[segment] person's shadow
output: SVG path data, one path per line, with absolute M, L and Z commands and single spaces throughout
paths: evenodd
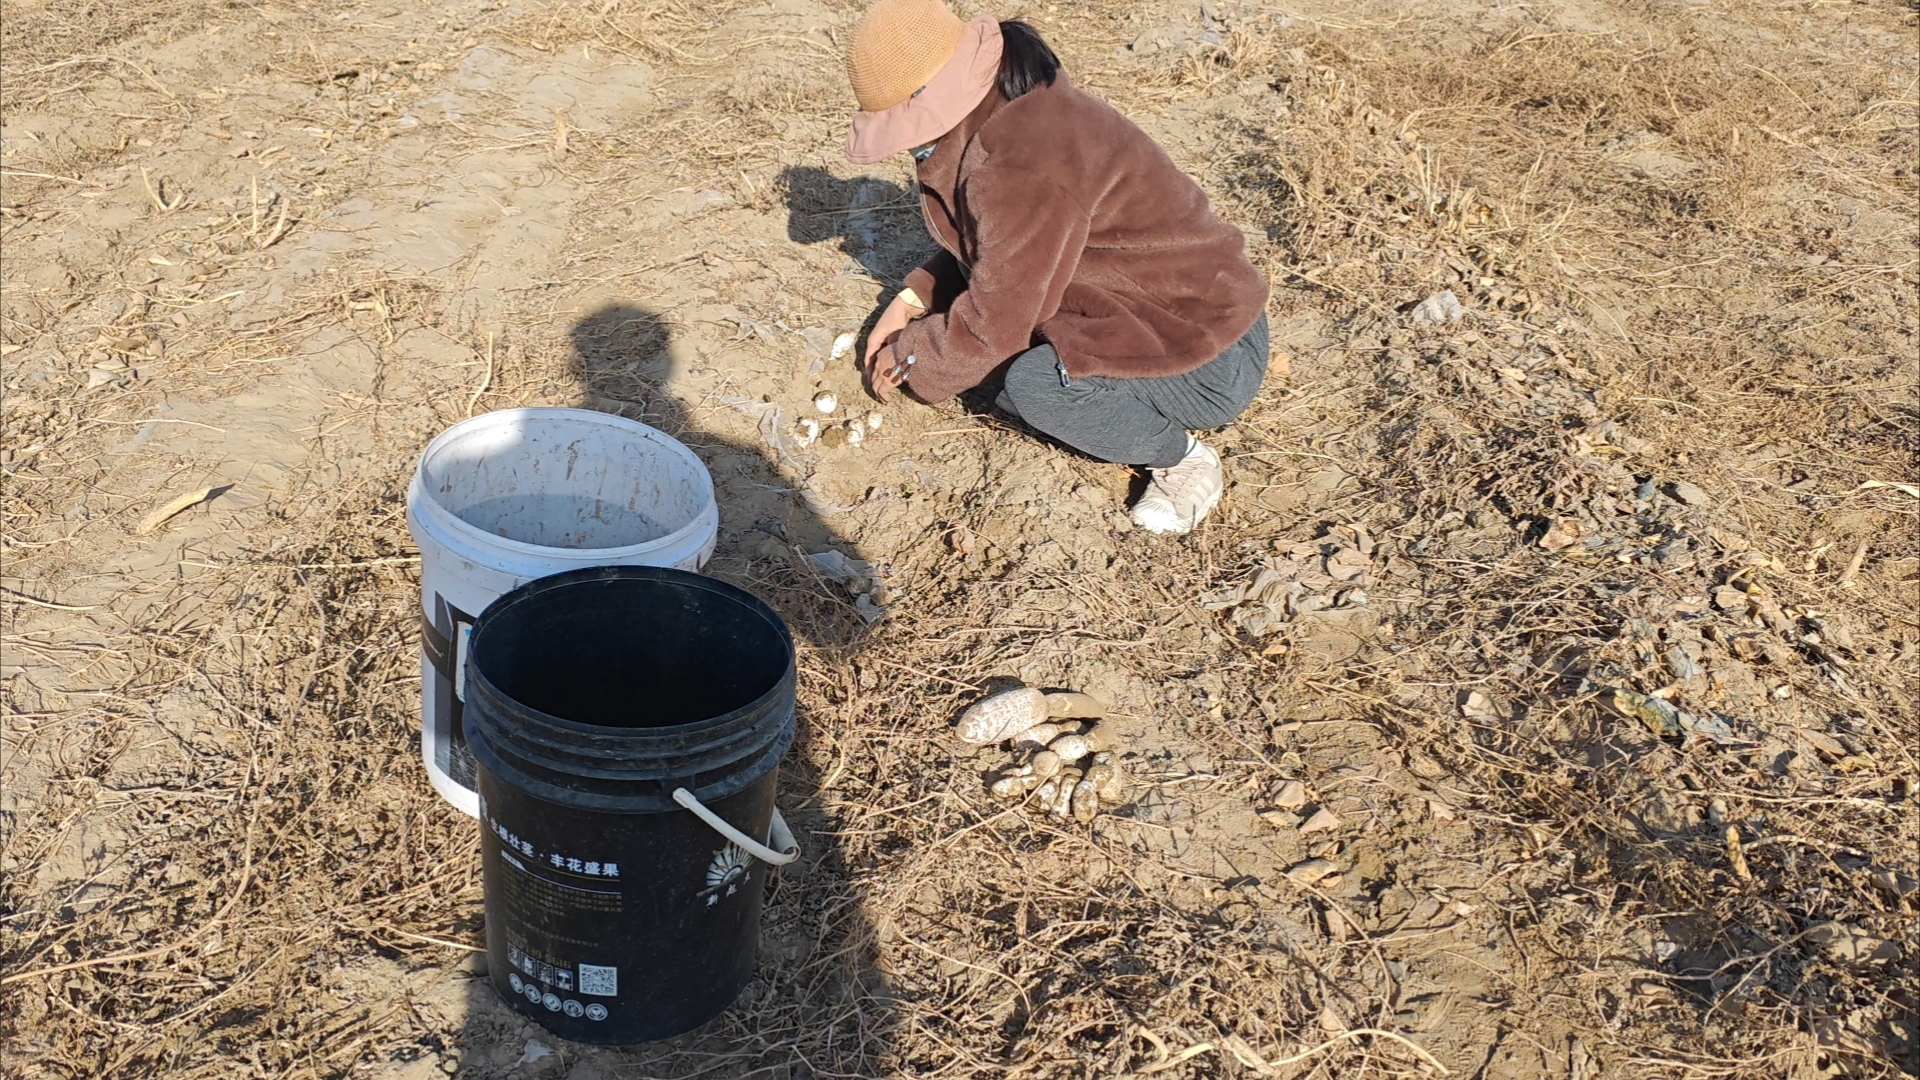
M 871 176 L 840 180 L 821 168 L 789 166 L 781 171 L 776 187 L 783 192 L 788 208 L 788 238 L 797 244 L 812 245 L 834 240 L 849 260 L 847 271 L 858 267 L 883 284 L 879 299 L 887 298 L 907 274 L 937 249 L 923 224 L 916 193 L 897 182 Z
M 840 179 L 820 168 L 790 166 L 782 170 L 778 183 L 788 206 L 788 238 L 796 243 L 810 245 L 833 241 L 849 259 L 848 272 L 857 267 L 881 283 L 874 300 L 874 309 L 861 328 L 863 338 L 908 273 L 939 250 L 924 225 L 916 192 L 897 183 L 875 177 Z M 959 395 L 960 403 L 973 414 L 999 413 L 994 403 L 1004 370 L 1004 364 L 978 386 Z M 1024 422 L 999 414 L 1024 428 Z
M 802 848 L 802 858 L 770 874 L 761 918 L 759 959 L 754 978 L 726 1012 L 694 1032 L 665 1042 L 629 1048 L 607 1048 L 567 1042 L 535 1026 L 499 997 L 479 960 L 470 961 L 467 1018 L 457 1056 L 457 1077 L 485 1080 L 526 1077 L 602 1080 L 638 1075 L 672 1077 L 874 1075 L 880 1071 L 892 1024 L 885 982 L 873 965 L 874 937 L 849 866 L 834 838 L 844 825 L 822 797 L 810 747 L 818 731 L 803 694 L 797 709 L 795 742 L 780 763 L 776 803 Z M 804 556 L 832 547 L 852 552 L 785 482 L 766 450 L 697 429 L 686 406 L 662 388 L 669 333 L 658 317 L 638 305 L 612 304 L 584 316 L 571 330 L 578 406 L 623 415 L 673 435 L 696 453 L 712 473 L 720 520 L 718 542 L 704 572 L 752 592 L 777 610 L 792 631 L 804 668 L 842 669 L 861 646 L 865 624 L 848 596 L 811 569 Z

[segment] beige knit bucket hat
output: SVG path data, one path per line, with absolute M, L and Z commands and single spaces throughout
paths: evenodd
M 963 23 L 938 0 L 878 0 L 855 28 L 848 56 L 848 73 L 859 107 L 850 131 L 846 153 L 853 162 L 869 165 L 903 151 L 933 143 L 960 123 L 992 91 L 1004 44 L 997 20 L 987 14 Z
M 882 112 L 907 100 L 928 83 L 956 53 L 967 26 L 939 0 L 878 0 L 856 26 L 847 60 L 848 73 L 859 108 L 864 112 Z

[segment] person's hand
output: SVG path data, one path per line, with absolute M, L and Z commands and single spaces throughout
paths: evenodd
M 881 314 L 869 335 L 867 341 L 864 360 L 868 371 L 873 371 L 873 357 L 883 347 L 891 343 L 893 338 L 918 314 L 919 309 L 907 304 L 900 296 L 896 296 Z
M 883 404 L 888 403 L 893 389 L 901 385 L 907 374 L 906 364 L 897 355 L 895 345 L 887 341 L 869 355 L 867 371 L 869 387 L 876 398 Z

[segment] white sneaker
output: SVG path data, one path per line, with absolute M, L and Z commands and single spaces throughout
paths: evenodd
M 1189 448 L 1185 456 L 1172 467 L 1152 469 L 1148 489 L 1132 508 L 1130 517 L 1139 528 L 1153 533 L 1187 534 L 1216 506 L 1223 493 L 1223 476 L 1220 458 L 1215 451 L 1189 435 Z

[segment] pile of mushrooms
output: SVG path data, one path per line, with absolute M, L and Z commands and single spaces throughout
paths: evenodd
M 957 737 L 967 746 L 978 747 L 1011 742 L 1016 756 L 988 785 L 992 798 L 1002 802 L 1025 801 L 1050 814 L 1084 823 L 1092 821 L 1102 804 L 1114 805 L 1125 801 L 1125 776 L 1115 760 L 1110 732 L 1098 725 L 1106 710 L 1102 703 L 1085 693 L 1045 692 L 1031 688 L 1019 688 L 991 696 L 971 706 L 962 716 Z

